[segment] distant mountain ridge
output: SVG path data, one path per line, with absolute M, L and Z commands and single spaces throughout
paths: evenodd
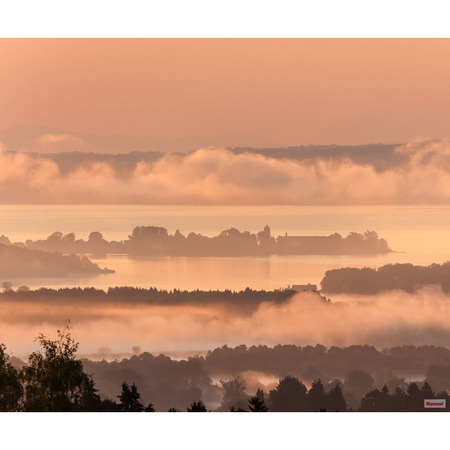
M 283 145 L 281 143 L 270 140 L 253 133 L 223 135 L 211 137 L 203 137 L 163 138 L 148 136 L 126 136 L 122 135 L 112 136 L 73 132 L 59 129 L 34 125 L 18 125 L 6 129 L 0 132 L 0 141 L 7 150 L 12 151 L 56 152 L 79 151 L 109 154 L 137 152 L 188 152 L 199 148 L 212 146 L 223 147 L 236 147 L 240 146 L 261 147 L 271 147 Z M 47 139 L 47 143 L 42 137 L 51 136 L 56 139 Z
M 99 163 L 109 164 L 120 175 L 129 176 L 139 162 L 152 163 L 162 158 L 168 153 L 180 156 L 188 155 L 200 148 L 209 146 L 224 147 L 237 155 L 245 153 L 261 155 L 273 159 L 285 159 L 307 164 L 316 160 L 333 161 L 347 159 L 358 165 L 371 165 L 378 173 L 407 163 L 408 157 L 404 152 L 397 152 L 396 148 L 402 144 L 386 144 L 378 143 L 359 145 L 318 145 L 278 146 L 255 135 L 247 135 L 211 138 L 161 139 L 149 137 L 105 136 L 82 134 L 70 134 L 62 130 L 33 126 L 16 126 L 0 132 L 0 142 L 7 152 L 16 153 L 24 151 L 31 157 L 49 159 L 57 164 L 62 174 L 66 174 L 88 164 Z M 255 142 L 251 145 L 243 144 L 247 140 Z M 239 145 L 233 145 L 239 141 Z

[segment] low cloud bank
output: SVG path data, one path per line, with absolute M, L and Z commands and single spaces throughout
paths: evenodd
M 36 304 L 21 302 L 5 302 L 0 313 L 0 324 L 3 342 L 18 356 L 26 354 L 32 346 L 33 339 L 41 332 L 54 336 L 65 320 L 70 318 L 74 326 L 73 335 L 80 343 L 80 353 L 97 353 L 102 348 L 114 353 L 132 353 L 136 347 L 148 352 L 206 350 L 227 344 L 231 346 L 242 344 L 251 345 L 265 344 L 270 345 L 280 344 L 343 346 L 358 344 L 367 344 L 382 348 L 400 345 L 434 345 L 450 347 L 450 297 L 437 288 L 429 287 L 414 294 L 395 291 L 376 296 L 341 296 L 330 302 L 326 302 L 316 293 L 299 293 L 286 303 L 279 305 L 264 302 L 253 314 L 242 314 L 223 307 L 186 305 L 182 306 L 167 306 L 72 303 L 63 301 L 58 304 Z
M 186 155 L 167 154 L 153 163 L 143 162 L 137 163 L 132 170 L 125 174 L 107 163 L 89 162 L 63 175 L 56 163 L 44 157 L 35 158 L 25 153 L 10 153 L 0 150 L 0 201 L 6 203 L 127 204 L 231 204 L 235 205 L 256 204 L 348 204 L 352 205 L 371 204 L 441 204 L 450 202 L 450 141 L 413 141 L 395 150 L 407 157 L 404 164 L 379 172 L 371 164 L 358 164 L 346 158 L 336 160 L 312 159 L 301 161 L 286 159 L 276 159 L 252 153 L 235 154 L 229 150 L 218 148 L 201 149 Z M 45 140 L 53 142 L 49 136 L 44 136 Z M 63 139 L 70 141 L 70 136 Z

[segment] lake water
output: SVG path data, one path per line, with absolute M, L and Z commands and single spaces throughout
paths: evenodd
M 43 287 L 90 286 L 106 289 L 110 286 L 130 286 L 189 289 L 273 289 L 303 283 L 319 284 L 326 270 L 342 267 L 380 266 L 387 263 L 406 262 L 417 264 L 441 263 L 449 259 L 450 239 L 450 207 L 305 207 L 279 206 L 273 207 L 81 206 L 3 206 L 0 216 L 0 235 L 5 234 L 13 241 L 45 238 L 54 231 L 75 232 L 78 237 L 86 239 L 90 231 L 101 231 L 106 239 L 123 240 L 137 225 L 154 225 L 166 227 L 171 234 L 178 228 L 184 235 L 192 231 L 212 236 L 229 227 L 258 232 L 268 223 L 275 237 L 287 232 L 291 235 L 328 235 L 335 232 L 345 235 L 352 231 L 376 230 L 398 252 L 374 257 L 332 256 L 286 256 L 227 258 L 166 257 L 133 259 L 123 255 L 109 255 L 105 258 L 92 257 L 100 266 L 115 269 L 117 273 L 79 278 L 39 279 L 35 278 L 3 280 L 13 282 L 14 286 L 27 285 L 33 288 Z M 377 318 L 361 324 L 358 309 L 350 322 L 355 328 L 347 326 L 348 314 L 345 323 L 325 320 L 321 311 L 319 321 L 314 314 L 306 317 L 300 304 L 287 305 L 285 309 L 262 308 L 254 318 L 237 316 L 212 307 L 154 307 L 139 305 L 93 305 L 81 303 L 2 305 L 0 321 L 4 340 L 15 355 L 24 357 L 37 346 L 33 339 L 41 332 L 52 336 L 67 318 L 71 319 L 76 331 L 76 339 L 80 341 L 80 354 L 91 355 L 99 352 L 99 348 L 108 347 L 112 354 L 128 354 L 134 346 L 140 346 L 143 351 L 172 353 L 202 351 L 226 344 L 230 345 L 263 343 L 269 345 L 280 343 L 342 345 L 361 343 L 382 346 L 407 344 L 424 344 L 447 345 L 439 333 L 431 336 L 426 332 L 429 320 L 442 328 L 441 320 L 446 311 L 445 300 L 418 305 L 419 312 L 408 320 L 403 312 L 419 299 L 407 297 L 408 306 L 397 307 L 395 318 L 390 308 L 382 308 L 381 330 L 376 329 Z M 402 327 L 418 327 L 417 321 L 423 316 L 426 323 L 421 334 L 413 332 L 406 336 L 401 335 Z M 341 297 L 332 301 L 351 301 Z M 395 324 L 386 329 L 386 321 Z M 317 326 L 307 328 L 317 320 Z
M 0 221 L 0 232 L 16 242 L 28 239 L 43 239 L 56 230 L 65 233 L 74 232 L 78 238 L 86 239 L 91 231 L 101 231 L 107 240 L 125 240 L 135 226 L 150 225 L 166 227 L 171 235 L 177 228 L 184 234 L 194 231 L 209 236 L 231 227 L 256 233 L 269 224 L 273 235 L 327 235 L 337 232 L 345 236 L 351 231 L 360 232 L 374 230 L 388 241 L 395 253 L 373 257 L 335 256 L 282 256 L 231 258 L 166 257 L 133 259 L 123 255 L 109 255 L 105 258 L 91 257 L 101 266 L 116 270 L 116 274 L 106 274 L 90 277 L 63 279 L 13 279 L 14 286 L 25 284 L 31 287 L 94 286 L 100 288 L 126 285 L 167 289 L 242 289 L 248 286 L 257 289 L 271 289 L 306 283 L 319 284 L 326 270 L 341 267 L 376 267 L 388 263 L 407 262 L 417 264 L 441 263 L 449 259 L 450 241 L 450 207 L 446 206 L 289 206 L 242 206 L 238 207 L 196 206 L 66 206 L 9 206 L 3 206 Z

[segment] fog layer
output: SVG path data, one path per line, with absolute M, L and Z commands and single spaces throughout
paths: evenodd
M 300 161 L 277 159 L 251 153 L 235 154 L 229 150 L 218 148 L 200 149 L 186 155 L 168 154 L 153 163 L 139 161 L 131 171 L 124 174 L 107 163 L 88 163 L 63 175 L 56 163 L 46 158 L 34 158 L 24 153 L 0 152 L 0 201 L 7 203 L 81 203 L 186 204 L 407 204 L 448 203 L 450 199 L 450 141 L 414 141 L 395 150 L 407 158 L 403 164 L 379 172 L 370 164 L 359 164 L 346 158 L 335 160 L 325 160 L 316 158 Z
M 376 296 L 341 296 L 328 303 L 317 294 L 310 292 L 296 294 L 291 300 L 279 306 L 264 302 L 251 314 L 240 313 L 221 306 L 167 306 L 72 303 L 66 302 L 39 304 L 20 302 L 3 302 L 0 318 L 2 339 L 16 356 L 29 352 L 30 344 L 40 331 L 54 335 L 56 329 L 62 327 L 64 320 L 70 318 L 74 326 L 73 335 L 81 343 L 80 350 L 82 354 L 97 353 L 102 346 L 114 352 L 132 353 L 132 347 L 139 347 L 144 351 L 154 352 L 165 351 L 206 350 L 220 345 L 257 344 L 274 345 L 280 343 L 303 345 L 316 344 L 346 346 L 354 344 L 368 344 L 381 348 L 399 345 L 450 345 L 450 325 L 448 319 L 450 311 L 450 298 L 437 288 L 429 287 L 412 294 L 396 291 Z

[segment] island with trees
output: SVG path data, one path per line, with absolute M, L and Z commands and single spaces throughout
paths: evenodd
M 44 240 L 28 240 L 24 243 L 14 243 L 28 249 L 32 249 L 70 254 L 127 254 L 133 256 L 227 256 L 292 255 L 375 255 L 392 252 L 387 242 L 374 231 L 368 231 L 361 233 L 351 232 L 345 238 L 337 233 L 326 236 L 291 236 L 285 235 L 273 237 L 269 226 L 265 226 L 263 230 L 255 234 L 247 231 L 242 232 L 235 228 L 230 228 L 223 231 L 218 236 L 210 237 L 193 232 L 186 236 L 178 230 L 172 235 L 165 228 L 156 226 L 136 226 L 126 240 L 108 242 L 100 231 L 91 232 L 87 240 L 77 239 L 74 233 L 64 234 L 60 232 L 54 232 Z M 3 236 L 5 243 L 7 238 Z
M 74 255 L 76 254 L 65 255 L 55 252 L 48 252 L 34 249 L 24 248 L 14 245 L 0 243 L 0 272 L 5 279 L 17 277 L 63 277 L 71 275 L 93 275 L 103 273 L 109 273 L 114 271 L 106 268 L 102 269 L 85 255 Z

